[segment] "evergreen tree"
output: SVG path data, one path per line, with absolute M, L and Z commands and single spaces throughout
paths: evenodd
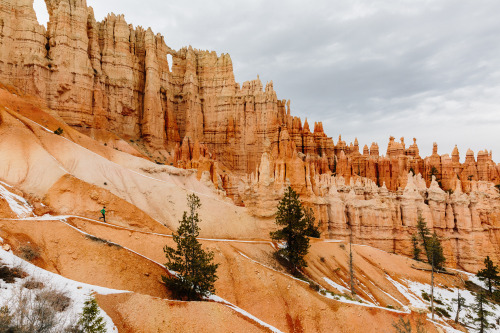
M 478 271 L 477 275 L 481 281 L 486 281 L 490 295 L 493 291 L 493 285 L 498 284 L 499 280 L 500 282 L 499 270 L 497 265 L 494 265 L 489 256 L 488 255 L 484 261 L 485 267 L 486 268 Z
M 443 250 L 440 240 L 435 232 L 431 235 L 424 218 L 419 214 L 417 222 L 417 231 L 422 241 L 424 250 L 425 250 L 428 261 L 431 266 L 431 308 L 432 318 L 434 321 L 434 273 L 436 269 L 438 270 L 443 269 L 443 265 L 445 261 Z
M 420 256 L 421 250 L 419 246 L 417 233 L 412 236 L 413 254 L 413 259 L 418 261 L 420 260 Z
M 423 245 L 426 255 L 428 261 L 434 268 L 438 269 L 442 269 L 445 259 L 442 246 L 440 240 L 435 232 L 431 235 L 424 218 L 419 214 L 417 222 L 417 231 L 419 235 Z
M 319 230 L 319 226 L 315 225 L 315 217 L 312 208 L 308 208 L 310 209 L 304 209 L 304 218 L 306 221 L 307 226 L 306 233 L 307 236 L 315 238 L 319 238 L 321 234 Z
M 176 272 L 175 276 L 162 276 L 162 279 L 168 289 L 172 291 L 175 297 L 189 300 L 198 300 L 215 292 L 214 284 L 217 279 L 216 272 L 218 264 L 213 263 L 214 253 L 203 250 L 197 238 L 199 234 L 199 228 L 198 224 L 200 221 L 197 211 L 201 206 L 199 198 L 194 194 L 190 194 L 188 198 L 189 216 L 188 212 L 184 212 L 183 217 L 177 230 L 177 234 L 173 234 L 173 239 L 177 246 L 177 250 L 167 245 L 163 248 L 168 261 L 165 265 L 168 269 Z
M 85 301 L 82 313 L 80 314 L 80 318 L 77 325 L 77 331 L 85 333 L 103 333 L 107 332 L 103 318 L 99 316 L 100 312 L 97 302 L 92 296 L 88 296 L 90 297 Z
M 429 240 L 428 247 L 429 254 L 427 255 L 431 258 L 430 259 L 429 261 L 434 268 L 439 270 L 443 269 L 443 266 L 446 259 L 445 258 L 443 253 L 443 249 L 440 241 L 439 238 L 435 232 L 434 232 Z
M 430 262 L 428 251 L 427 246 L 428 248 L 429 239 L 431 238 L 429 229 L 428 228 L 424 218 L 423 218 L 421 214 L 418 215 L 417 224 L 417 231 L 423 244 L 423 247 L 425 251 L 429 261 Z
M 457 288 L 457 290 L 458 294 L 456 299 L 451 300 L 457 303 L 457 310 L 455 319 L 455 323 L 458 323 L 459 318 L 459 314 L 463 306 L 464 308 L 465 306 L 465 298 L 461 296 L 460 295 L 460 289 Z
M 298 194 L 289 186 L 285 191 L 283 199 L 279 203 L 275 222 L 279 226 L 285 226 L 281 229 L 270 233 L 271 238 L 276 241 L 285 241 L 285 245 L 278 250 L 278 254 L 287 260 L 294 275 L 303 267 L 308 266 L 303 257 L 308 253 L 309 245 L 309 239 L 306 235 L 306 231 L 308 227 L 307 221 L 304 217 L 303 207 L 298 199 Z
M 492 313 L 486 310 L 485 305 L 486 307 L 487 301 L 486 297 L 483 292 L 479 292 L 481 293 L 476 294 L 475 300 L 475 304 L 472 305 L 472 307 L 475 317 L 468 316 L 477 326 L 479 333 L 484 333 L 486 329 L 487 329 L 493 326 L 488 322 L 488 318 Z

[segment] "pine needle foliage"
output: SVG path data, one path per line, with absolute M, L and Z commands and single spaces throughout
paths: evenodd
M 476 293 L 475 302 L 471 307 L 475 316 L 475 317 L 468 316 L 475 323 L 479 333 L 484 333 L 487 329 L 492 327 L 493 325 L 488 321 L 488 317 L 492 315 L 491 311 L 487 311 L 485 306 L 488 302 L 484 293 L 485 292 L 481 292 L 477 294 Z
M 423 218 L 421 214 L 418 215 L 417 224 L 417 231 L 421 241 L 422 241 L 424 249 L 427 253 L 427 249 L 429 241 L 431 237 L 431 235 L 426 223 L 425 219 Z
M 413 234 L 412 237 L 413 253 L 413 259 L 419 261 L 420 259 L 420 254 L 422 250 L 420 249 L 419 245 L 418 238 L 417 234 Z
M 457 304 L 457 308 L 455 320 L 455 324 L 459 322 L 459 315 L 461 310 L 466 306 L 466 302 L 465 298 L 460 295 L 460 290 L 461 289 L 457 288 L 457 298 L 451 300 Z
M 85 301 L 83 309 L 78 322 L 78 332 L 89 333 L 103 333 L 107 332 L 105 327 L 105 323 L 103 318 L 99 316 L 100 312 L 97 302 L 94 297 L 91 296 Z
M 304 211 L 304 220 L 305 218 L 307 224 L 306 235 L 310 237 L 316 238 L 320 238 L 321 234 L 319 230 L 319 226 L 315 224 L 315 217 L 312 208 L 305 208 Z
M 435 232 L 432 235 L 427 225 L 425 220 L 420 213 L 417 220 L 417 232 L 422 242 L 423 247 L 429 264 L 433 265 L 434 268 L 438 270 L 442 269 L 445 262 L 445 258 L 443 253 L 443 249 L 439 238 Z
M 431 263 L 435 269 L 439 270 L 443 269 L 444 264 L 446 259 L 443 252 L 443 248 L 440 240 L 435 231 L 429 241 L 428 248 L 428 257 L 430 257 L 429 263 Z
M 477 275 L 480 280 L 482 281 L 486 281 L 488 288 L 489 293 L 492 294 L 493 292 L 493 286 L 499 283 L 500 282 L 499 269 L 497 265 L 494 265 L 493 261 L 491 260 L 489 256 L 487 256 L 484 261 L 485 267 L 484 269 L 478 271 Z
M 214 284 L 217 279 L 216 271 L 218 267 L 218 264 L 213 263 L 214 256 L 213 252 L 203 250 L 197 238 L 199 234 L 200 229 L 198 225 L 200 221 L 197 211 L 201 206 L 200 200 L 194 193 L 187 197 L 189 212 L 184 213 L 176 234 L 173 234 L 173 240 L 177 244 L 177 248 L 172 248 L 167 245 L 163 249 L 168 262 L 164 265 L 168 269 L 177 273 L 172 276 L 162 276 L 162 279 L 167 288 L 172 291 L 174 297 L 190 301 L 199 300 L 215 292 Z
M 271 238 L 275 241 L 285 241 L 285 245 L 278 250 L 278 255 L 287 260 L 293 274 L 297 274 L 302 267 L 308 267 L 304 257 L 308 252 L 310 246 L 309 239 L 306 235 L 308 227 L 308 222 L 304 214 L 303 208 L 298 198 L 298 194 L 289 186 L 285 191 L 283 199 L 279 203 L 275 221 L 278 226 L 283 226 L 283 228 L 270 233 Z

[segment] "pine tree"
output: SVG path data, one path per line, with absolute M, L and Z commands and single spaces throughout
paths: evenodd
M 353 258 L 352 245 L 352 229 L 349 223 L 350 232 L 349 243 L 349 262 L 350 282 L 350 287 L 351 293 L 352 295 L 356 295 L 354 276 Z
M 417 224 L 417 231 L 423 244 L 423 247 L 426 253 L 429 262 L 430 262 L 430 258 L 428 252 L 428 246 L 430 237 L 430 232 L 424 219 L 421 214 L 418 215 Z
M 275 221 L 278 226 L 284 226 L 284 228 L 278 230 L 270 233 L 271 238 L 276 241 L 285 241 L 285 245 L 278 250 L 278 255 L 287 260 L 293 274 L 297 274 L 301 267 L 308 267 L 304 257 L 308 252 L 309 246 L 309 239 L 306 235 L 306 231 L 308 226 L 307 222 L 304 216 L 303 208 L 298 198 L 298 194 L 289 186 L 285 191 L 284 196 L 278 206 L 278 210 Z
M 397 333 L 412 333 L 412 328 L 409 318 L 406 322 L 403 317 L 399 317 L 399 321 L 396 323 L 393 322 L 392 325 L 395 329 Z
M 434 268 L 438 270 L 442 270 L 446 259 L 445 258 L 443 253 L 443 249 L 439 238 L 435 232 L 434 232 L 429 240 L 428 247 L 430 259 L 430 261 L 429 261 Z
M 473 311 L 476 317 L 468 316 L 473 322 L 477 324 L 479 333 L 484 333 L 486 329 L 487 329 L 493 326 L 488 322 L 488 318 L 492 313 L 486 310 L 485 306 L 486 306 L 487 302 L 486 295 L 482 292 L 481 292 L 477 294 L 476 293 L 475 302 L 472 306 Z
M 443 268 L 445 260 L 440 240 L 435 232 L 431 235 L 424 218 L 419 214 L 417 222 L 417 231 L 419 235 L 421 240 L 429 263 L 435 268 L 439 270 Z
M 434 321 L 434 273 L 436 269 L 439 270 L 443 269 L 443 265 L 445 261 L 443 250 L 440 240 L 435 232 L 431 235 L 424 218 L 419 214 L 417 222 L 417 231 L 421 239 L 428 261 L 431 266 L 431 308 L 432 318 Z
M 307 226 L 306 233 L 307 236 L 315 238 L 319 238 L 321 234 L 319 230 L 319 226 L 315 225 L 315 217 L 312 208 L 308 208 L 310 209 L 304 209 L 304 218 L 306 221 Z
M 88 296 L 90 297 L 85 301 L 82 313 L 80 314 L 80 318 L 78 322 L 78 327 L 77 331 L 85 333 L 103 333 L 107 332 L 103 318 L 99 316 L 100 312 L 97 302 L 92 296 Z
M 413 259 L 418 261 L 420 260 L 420 256 L 421 250 L 419 246 L 417 233 L 412 236 L 413 254 Z
M 494 265 L 489 256 L 487 256 L 484 261 L 485 267 L 485 269 L 479 270 L 477 274 L 477 275 L 481 281 L 486 281 L 490 295 L 493 291 L 493 285 L 498 284 L 499 280 L 500 282 L 499 270 L 497 265 Z
M 177 273 L 173 276 L 162 276 L 162 279 L 168 289 L 172 291 L 175 297 L 182 299 L 193 300 L 198 300 L 215 292 L 214 284 L 217 279 L 216 271 L 218 267 L 218 264 L 213 263 L 214 253 L 205 251 L 202 249 L 201 245 L 197 239 L 200 229 L 198 225 L 200 221 L 197 211 L 201 206 L 199 198 L 194 194 L 190 194 L 188 198 L 189 216 L 188 212 L 184 212 L 183 217 L 177 230 L 177 234 L 173 234 L 173 240 L 177 245 L 177 249 L 167 246 L 163 248 L 168 261 L 165 265 L 168 269 Z
M 396 333 L 412 333 L 413 331 L 410 320 L 405 321 L 402 316 L 400 317 L 398 322 L 396 323 L 393 322 L 392 326 L 396 329 Z M 419 317 L 416 321 L 416 333 L 426 333 L 425 326 L 423 322 L 422 322 L 420 318 Z
M 458 294 L 456 300 L 455 298 L 451 300 L 457 303 L 457 310 L 455 319 L 455 323 L 458 323 L 459 317 L 460 312 L 463 306 L 464 308 L 465 304 L 465 298 L 461 296 L 460 295 L 460 289 L 457 288 L 457 290 Z

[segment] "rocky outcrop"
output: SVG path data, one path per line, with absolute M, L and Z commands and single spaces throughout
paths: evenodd
M 420 174 L 415 176 L 410 172 L 407 177 L 405 189 L 394 192 L 389 191 L 385 185 L 379 187 L 370 179 L 358 177 L 352 178 L 348 184 L 342 176 L 315 175 L 311 183 L 314 189 L 302 195 L 303 204 L 313 208 L 324 237 L 347 240 L 352 231 L 354 243 L 370 245 L 389 252 L 412 256 L 411 236 L 416 233 L 417 218 L 421 213 L 429 227 L 441 237 L 448 266 L 474 271 L 482 268 L 482 259 L 488 255 L 496 262 L 500 261 L 500 245 L 498 240 L 500 235 L 500 194 L 491 182 L 471 181 L 471 192 L 467 194 L 462 192 L 460 180 L 456 180 L 456 190 L 451 194 L 442 190 L 434 177 L 429 188 Z M 246 179 L 240 187 L 243 199 L 250 212 L 258 216 L 272 216 L 285 188 L 290 182 L 284 182 L 280 174 L 270 172 L 272 163 L 266 153 L 262 159 L 259 172 Z
M 361 152 L 357 140 L 348 146 L 340 137 L 337 145 L 324 133 L 322 123 L 315 123 L 313 128 L 309 123 L 291 115 L 290 102 L 278 99 L 271 82 L 264 86 L 259 79 L 239 84 L 235 82 L 231 58 L 226 54 L 197 50 L 190 47 L 175 51 L 168 47 L 162 36 L 142 27 L 134 27 L 126 22 L 123 15 L 110 14 L 101 23 L 95 20 L 92 8 L 88 7 L 85 0 L 45 0 L 50 18 L 47 29 L 38 24 L 31 0 L 5 0 L 0 5 L 0 80 L 18 87 L 26 93 L 40 97 L 70 125 L 77 128 L 107 130 L 127 140 L 144 140 L 150 149 L 162 153 L 164 161 L 175 163 L 175 149 L 186 141 L 204 144 L 214 159 L 237 177 L 228 183 L 236 184 L 238 179 L 258 168 L 262 153 L 270 154 L 278 148 L 284 131 L 294 143 L 296 152 L 315 168 L 314 173 L 338 174 L 348 181 L 355 176 L 366 177 L 392 191 L 405 187 L 407 171 L 421 173 L 430 185 L 429 173 L 436 169 L 435 175 L 444 190 L 455 189 L 455 175 L 459 175 L 465 192 L 470 190 L 469 179 L 500 183 L 500 167 L 491 161 L 491 152 L 479 152 L 477 162 L 468 155 L 466 163 L 460 166 L 457 150 L 451 161 L 447 155 L 439 156 L 436 149 L 431 157 L 421 159 L 416 141 L 407 148 L 403 137 L 398 143 L 391 136 L 385 157 L 379 155 L 378 145 L 374 143 Z M 224 189 L 239 202 L 236 185 Z M 172 55 L 172 64 L 168 64 L 167 55 Z M 305 178 L 300 186 L 307 186 Z
M 416 138 L 409 147 L 403 139 L 390 138 L 385 155 L 381 156 L 378 143 L 360 147 L 358 139 L 348 145 L 340 136 L 337 143 L 325 134 L 321 122 L 309 123 L 291 115 L 290 101 L 279 100 L 271 82 L 263 85 L 259 78 L 241 84 L 235 83 L 231 56 L 187 47 L 176 51 L 167 46 L 162 35 L 127 23 L 122 15 L 111 14 L 99 23 L 85 0 L 46 0 L 50 20 L 46 29 L 38 24 L 31 0 L 2 0 L 0 6 L 0 81 L 17 87 L 24 93 L 39 97 L 67 123 L 85 133 L 90 131 L 109 132 L 128 142 L 140 142 L 146 151 L 154 151 L 155 161 L 170 164 L 180 168 L 197 169 L 198 180 L 213 184 L 214 191 L 231 197 L 236 204 L 245 205 L 254 215 L 271 216 L 284 187 L 289 184 L 301 194 L 306 204 L 314 208 L 324 230 L 331 237 L 345 236 L 345 226 L 348 221 L 358 241 L 395 251 L 408 251 L 408 238 L 419 211 L 449 240 L 448 257 L 454 253 L 458 264 L 464 267 L 473 267 L 472 251 L 483 251 L 498 259 L 493 249 L 497 244 L 494 235 L 498 226 L 498 196 L 493 184 L 500 184 L 500 164 L 493 163 L 491 151 L 479 151 L 476 159 L 472 150 L 467 152 L 465 162 L 461 164 L 458 147 L 450 155 L 438 155 L 438 145 L 434 144 L 433 154 L 425 158 L 420 157 Z

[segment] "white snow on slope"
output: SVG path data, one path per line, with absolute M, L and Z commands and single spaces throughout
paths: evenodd
M 283 332 L 252 315 L 244 310 L 216 295 L 211 295 L 207 298 L 209 299 L 219 303 L 221 303 L 225 305 L 239 313 L 250 319 L 271 330 L 272 332 L 277 333 L 283 333 Z
M 33 210 L 29 203 L 22 197 L 11 192 L 7 190 L 5 186 L 10 187 L 7 183 L 0 182 L 0 197 L 6 200 L 11 210 L 21 218 L 33 216 Z
M 350 290 L 336 283 L 330 279 L 326 277 L 323 277 L 324 280 L 331 286 L 339 291 L 339 292 L 344 293 L 350 293 Z
M 456 269 L 451 269 L 461 274 L 466 276 L 468 280 L 479 286 L 484 289 L 488 289 L 486 282 L 487 281 L 481 281 L 475 274 L 471 273 Z M 498 289 L 496 288 L 493 286 L 492 285 L 493 290 L 494 290 Z
M 411 305 L 412 306 L 418 308 L 426 308 L 426 304 L 417 296 L 412 293 L 409 288 L 391 278 L 390 276 L 386 275 L 387 280 L 389 280 L 405 298 L 407 298 Z
M 452 299 L 456 299 L 458 294 L 458 288 L 452 288 L 446 289 L 434 286 L 434 298 L 444 304 L 435 304 L 435 306 L 445 309 L 450 314 L 451 318 L 455 318 L 457 307 L 456 302 Z M 464 298 L 466 307 L 461 309 L 459 320 L 460 322 L 465 324 L 470 327 L 474 327 L 475 326 L 468 316 L 470 315 L 475 317 L 472 311 L 469 307 L 475 303 L 475 295 L 468 290 L 464 290 L 460 289 L 460 296 Z M 424 292 L 430 295 L 431 291 L 431 287 L 430 285 L 412 281 L 405 281 L 407 284 L 409 289 L 416 295 L 422 295 Z M 489 322 L 493 323 L 500 318 L 500 306 L 490 303 L 485 306 L 486 310 L 491 312 L 493 315 L 488 318 L 490 318 Z M 489 329 L 488 332 L 495 332 L 500 333 L 500 324 L 495 328 Z M 426 307 L 430 307 L 430 302 L 423 300 L 421 301 L 426 303 Z M 454 332 L 446 327 L 444 328 L 449 332 Z M 479 330 L 470 329 L 470 332 L 475 332 Z M 432 317 L 429 313 L 428 318 Z
M 9 267 L 19 267 L 30 276 L 24 279 L 16 279 L 15 284 L 8 284 L 0 279 L 0 306 L 6 305 L 11 300 L 16 297 L 16 293 L 23 288 L 22 285 L 28 278 L 43 283 L 45 287 L 54 289 L 58 291 L 64 292 L 73 300 L 69 308 L 59 315 L 62 320 L 68 320 L 78 315 L 82 310 L 85 301 L 89 295 L 95 292 L 103 295 L 123 293 L 127 293 L 130 291 L 116 290 L 87 284 L 68 279 L 40 268 L 19 258 L 13 254 L 0 249 L 0 261 Z M 118 332 L 110 317 L 101 309 L 100 316 L 104 318 L 106 328 L 108 332 Z

